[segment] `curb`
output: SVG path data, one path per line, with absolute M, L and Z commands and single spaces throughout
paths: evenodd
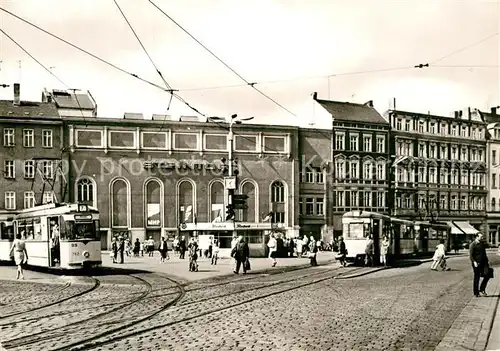
M 496 349 L 489 348 L 491 339 L 492 335 L 493 328 L 496 324 L 500 323 L 500 310 L 498 309 L 500 302 L 500 282 L 498 282 L 497 287 L 495 292 L 498 297 L 494 308 L 488 323 L 488 332 L 486 340 L 485 348 L 487 351 L 491 351 L 498 350 L 500 347 L 500 337 L 496 336 L 497 340 L 494 341 Z

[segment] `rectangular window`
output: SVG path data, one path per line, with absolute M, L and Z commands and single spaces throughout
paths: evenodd
M 242 151 L 251 151 L 255 152 L 257 149 L 257 136 L 251 135 L 236 135 L 235 134 L 234 139 L 235 150 Z
M 358 193 L 357 191 L 351 191 L 350 194 L 350 203 L 351 207 L 355 207 L 359 206 L 359 202 Z
M 283 212 L 273 212 L 273 216 L 272 214 L 273 220 L 272 218 L 273 223 L 285 223 L 285 213 Z
M 376 174 L 377 180 L 385 180 L 384 164 L 378 163 L 377 166 Z
M 168 144 L 167 143 L 167 133 L 161 132 L 141 132 L 142 144 L 142 148 L 153 149 L 166 149 Z
M 447 150 L 447 146 L 441 146 L 440 159 L 447 159 L 448 155 Z
M 30 179 L 35 177 L 35 162 L 32 160 L 27 160 L 25 161 L 24 162 L 24 178 Z
M 447 124 L 443 124 L 445 123 L 441 124 L 441 128 L 440 129 L 441 135 L 446 136 L 447 134 Z
M 337 160 L 335 163 L 335 175 L 337 179 L 344 179 L 345 177 L 345 164 L 343 160 Z
M 424 121 L 419 121 L 418 126 L 418 131 L 419 133 L 423 133 L 425 132 L 424 125 Z
M 437 176 L 436 171 L 436 169 L 434 168 L 430 168 L 429 171 L 429 183 L 436 183 Z
M 461 171 L 461 185 L 468 185 L 468 172 L 466 171 Z
M 23 146 L 26 147 L 34 147 L 34 130 L 32 129 L 23 129 Z
M 316 215 L 323 215 L 324 213 L 324 199 L 322 198 L 316 198 Z
M 418 182 L 425 183 L 426 181 L 426 171 L 425 167 L 419 167 L 418 170 Z
M 405 121 L 405 131 L 409 131 L 411 130 L 410 123 L 411 125 L 411 121 L 407 119 Z
M 429 126 L 430 128 L 429 132 L 433 134 L 437 133 L 436 132 L 436 124 L 435 122 L 431 122 Z
M 466 210 L 467 208 L 467 197 L 464 195 L 461 196 L 460 205 L 460 209 L 462 210 Z
M 440 195 L 440 209 L 445 210 L 447 210 L 447 196 L 445 195 Z
M 497 175 L 495 173 L 493 174 L 492 175 L 492 188 L 496 188 L 497 184 L 496 186 Z
M 15 178 L 15 161 L 13 160 L 5 160 L 4 163 L 4 177 L 7 178 Z
M 370 136 L 363 136 L 363 140 L 364 150 L 366 152 L 372 152 L 372 137 Z
M 313 169 L 308 167 L 306 170 L 306 182 L 309 183 L 314 183 L 314 171 Z
M 46 129 L 42 130 L 42 147 L 47 148 L 52 148 L 53 146 L 53 131 L 51 130 L 44 130 Z
M 198 134 L 190 133 L 174 133 L 174 148 L 176 149 L 189 150 L 196 150 L 198 147 Z
M 384 207 L 385 207 L 385 196 L 384 192 L 378 192 L 377 195 L 377 207 L 381 208 Z
M 52 179 L 53 177 L 53 162 L 49 160 L 45 160 L 47 161 L 43 161 L 42 166 L 42 170 L 43 174 L 46 179 Z
M 286 138 L 283 136 L 264 136 L 263 138 L 263 142 L 264 152 L 277 152 L 282 153 L 286 152 Z
M 419 151 L 418 156 L 421 157 L 425 157 L 423 158 L 427 157 L 426 152 L 426 145 L 422 143 L 420 143 L 419 146 Z
M 467 137 L 468 135 L 468 130 L 467 126 L 462 126 L 461 131 L 461 136 L 463 137 Z
M 432 158 L 436 158 L 436 146 L 434 145 L 430 145 L 429 148 L 429 157 Z
M 350 175 L 351 179 L 358 179 L 359 175 L 358 174 L 358 161 L 350 161 Z
M 372 179 L 372 164 L 370 163 L 365 163 L 363 169 L 363 177 L 365 180 L 369 180 Z
M 335 141 L 336 150 L 345 150 L 345 134 L 343 133 L 336 133 L 335 137 L 336 143 Z
M 97 130 L 76 130 L 76 145 L 80 147 L 91 147 L 98 148 L 103 147 L 103 131 Z
M 134 148 L 135 146 L 135 132 L 129 131 L 131 132 L 125 131 L 110 131 L 109 134 L 109 146 L 113 148 Z
M 452 194 L 451 199 L 450 209 L 455 210 L 459 209 L 458 208 L 458 200 L 457 195 L 453 195 Z
M 456 146 L 453 146 L 451 149 L 451 159 L 457 160 L 458 158 L 458 151 Z
M 28 192 L 24 192 L 24 207 L 25 209 L 34 207 L 35 205 L 35 196 L 33 191 L 26 191 Z
M 400 118 L 399 117 L 396 121 L 396 129 L 398 130 L 402 130 L 402 119 Z
M 345 206 L 344 191 L 337 191 L 336 193 L 337 207 L 343 207 Z
M 478 151 L 478 156 L 477 161 L 482 162 L 483 162 L 483 151 L 484 150 L 480 149 Z
M 462 147 L 461 150 L 461 160 L 463 161 L 467 161 L 467 149 L 466 147 Z
M 385 151 L 385 137 L 383 136 L 377 136 L 376 138 L 377 148 L 377 152 L 380 153 L 384 153 Z
M 452 125 L 451 128 L 451 135 L 453 136 L 457 136 L 457 127 L 456 125 Z
M 15 210 L 16 208 L 16 193 L 13 191 L 6 191 L 5 194 L 5 209 L 8 210 Z
M 43 204 L 48 204 L 53 203 L 54 195 L 52 191 L 45 191 L 43 195 L 42 205 Z
M 458 170 L 454 169 L 452 169 L 451 174 L 451 184 L 458 184 Z
M 314 199 L 312 198 L 306 198 L 306 215 L 313 215 L 314 213 Z
M 314 167 L 315 177 L 315 181 L 320 184 L 324 183 L 324 175 L 321 168 L 317 167 L 315 169 Z
M 4 128 L 4 146 L 9 147 L 14 146 L 15 144 L 15 130 L 12 128 Z
M 363 199 L 364 201 L 364 207 L 372 207 L 372 192 L 368 191 L 366 191 L 365 190 Z
M 228 149 L 227 146 L 227 137 L 226 135 L 214 134 L 206 134 L 205 137 L 205 150 L 222 150 L 224 151 Z
M 303 198 L 301 196 L 299 199 L 299 215 L 303 215 L 304 213 L 303 204 L 304 206 L 303 202 Z
M 353 151 L 358 151 L 358 136 L 356 135 L 351 135 L 350 138 L 350 150 Z
M 442 168 L 440 171 L 440 184 L 444 184 L 442 185 L 448 184 L 448 170 Z
M 407 195 L 409 196 L 405 197 L 404 202 L 404 206 L 406 206 L 405 208 L 409 209 L 413 209 L 414 205 L 413 207 L 413 200 L 412 195 Z

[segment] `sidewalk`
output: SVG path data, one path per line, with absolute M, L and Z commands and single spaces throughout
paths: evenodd
M 138 270 L 162 273 L 167 275 L 174 276 L 178 279 L 186 281 L 200 280 L 222 276 L 232 275 L 234 268 L 234 260 L 230 258 L 223 258 L 218 260 L 216 265 L 211 265 L 211 260 L 203 258 L 198 260 L 199 269 L 198 272 L 189 272 L 189 260 L 186 255 L 186 259 L 179 259 L 178 256 L 169 252 L 171 258 L 164 263 L 160 263 L 160 257 L 158 252 L 155 252 L 153 257 L 146 256 L 137 258 L 124 256 L 124 264 L 113 263 L 108 252 L 104 251 L 102 254 L 102 267 L 116 269 Z M 277 266 L 272 268 L 272 261 L 268 258 L 250 258 L 251 268 L 251 272 L 265 273 L 267 271 L 277 271 L 294 269 L 311 265 L 309 258 L 295 258 L 277 258 Z M 328 251 L 320 251 L 317 256 L 317 261 L 319 265 L 324 265 L 330 263 L 335 262 L 336 253 Z M 243 270 L 240 269 L 240 275 Z

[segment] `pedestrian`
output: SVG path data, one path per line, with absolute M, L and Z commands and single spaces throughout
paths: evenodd
M 112 242 L 111 249 L 112 247 L 112 257 L 113 263 L 117 263 L 118 251 L 118 247 L 117 238 L 115 237 L 113 237 Z
M 346 266 L 346 259 L 347 251 L 345 243 L 343 239 L 343 237 L 339 237 L 339 259 L 340 264 L 344 267 Z
M 296 243 L 296 245 L 297 257 L 302 258 L 303 242 L 301 238 L 299 237 L 298 236 Z
M 437 271 L 437 267 L 442 265 L 443 260 L 445 260 L 446 251 L 445 250 L 444 239 L 440 239 L 440 244 L 437 245 L 433 258 L 433 261 L 431 265 L 431 270 Z
M 198 266 L 197 262 L 198 254 L 198 245 L 193 237 L 188 245 L 189 255 L 189 271 L 198 271 Z
M 473 292 L 475 297 L 483 296 L 487 296 L 486 290 L 487 284 L 489 280 L 493 274 L 493 269 L 489 267 L 489 263 L 488 258 L 486 252 L 486 247 L 484 242 L 484 238 L 482 233 L 478 233 L 474 241 L 470 244 L 469 253 L 470 258 L 472 265 L 474 275 L 473 280 Z M 481 284 L 479 286 L 480 277 L 483 277 Z
M 212 250 L 211 263 L 213 265 L 217 265 L 218 255 L 219 251 L 219 247 L 217 239 L 214 239 L 212 246 Z
M 292 257 L 293 259 L 294 255 L 295 247 L 295 243 L 294 239 L 290 239 L 289 245 L 289 249 L 290 257 Z
M 239 243 L 239 237 L 235 234 L 237 233 L 233 233 L 233 236 L 231 242 L 231 256 L 233 259 L 233 272 L 236 268 L 236 264 L 237 264 L 235 256 L 236 256 L 236 252 L 238 241 Z
M 309 254 L 310 262 L 311 266 L 317 266 L 317 254 L 319 247 L 313 236 L 311 234 L 309 244 Z
M 120 237 L 119 240 L 118 246 L 118 250 L 120 258 L 120 262 L 118 263 L 123 264 L 124 262 L 124 256 L 125 246 L 125 242 L 123 237 Z
M 381 244 L 381 259 L 384 266 L 387 267 L 387 256 L 389 251 L 390 243 L 389 239 L 388 238 L 385 234 Z
M 28 260 L 28 256 L 26 248 L 25 242 L 22 238 L 22 234 L 17 234 L 12 244 L 10 251 L 10 256 L 14 257 L 15 264 L 17 265 L 17 270 L 16 279 L 20 279 L 24 280 L 23 265 L 27 264 Z
M 374 248 L 374 243 L 372 238 L 370 234 L 367 238 L 365 250 L 365 266 L 373 266 L 373 258 L 374 252 L 373 254 Z
M 173 249 L 176 255 L 180 254 L 179 253 L 179 240 L 178 236 L 175 236 L 175 237 L 172 244 Z
M 164 263 L 166 259 L 169 259 L 168 252 L 168 245 L 166 240 L 165 237 L 162 236 L 160 244 L 158 248 L 158 249 L 160 253 L 160 262 L 163 263 Z
M 240 266 L 242 266 L 243 270 L 243 274 L 246 274 L 249 264 L 248 260 L 249 256 L 249 248 L 242 235 L 238 239 L 238 243 L 236 247 L 235 257 L 234 257 L 236 261 L 236 267 L 234 271 L 235 274 L 239 274 Z
M 185 259 L 185 253 L 187 248 L 186 243 L 185 236 L 182 236 L 180 241 L 179 242 L 179 258 L 181 259 Z
M 307 253 L 309 241 L 307 235 L 304 235 L 303 240 L 302 253 L 305 254 Z
M 139 257 L 139 254 L 141 250 L 141 244 L 139 238 L 136 238 L 136 241 L 134 243 L 134 250 L 133 248 L 134 257 Z
M 271 234 L 267 245 L 269 249 L 269 258 L 272 259 L 273 262 L 272 267 L 275 267 L 277 264 L 276 258 L 277 254 L 277 241 L 274 234 Z
M 154 250 L 155 242 L 151 235 L 147 241 L 149 257 L 153 257 L 154 255 Z
M 144 255 L 144 251 L 146 246 L 146 243 L 144 239 L 140 244 L 140 249 L 141 257 L 145 256 Z
M 213 252 L 213 243 L 214 239 L 211 235 L 209 238 L 208 256 L 208 258 L 212 258 Z

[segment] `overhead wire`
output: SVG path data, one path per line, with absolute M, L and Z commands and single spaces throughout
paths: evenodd
M 143 82 L 162 90 L 170 93 L 172 91 L 157 84 L 145 79 L 118 66 L 78 46 L 52 33 L 29 21 L 17 15 L 12 12 L 0 7 L 0 10 L 25 23 L 35 28 L 56 39 L 74 48 L 115 69 L 119 71 L 135 78 Z M 188 107 L 197 113 L 199 113 L 198 109 L 193 109 L 192 105 L 186 104 Z

